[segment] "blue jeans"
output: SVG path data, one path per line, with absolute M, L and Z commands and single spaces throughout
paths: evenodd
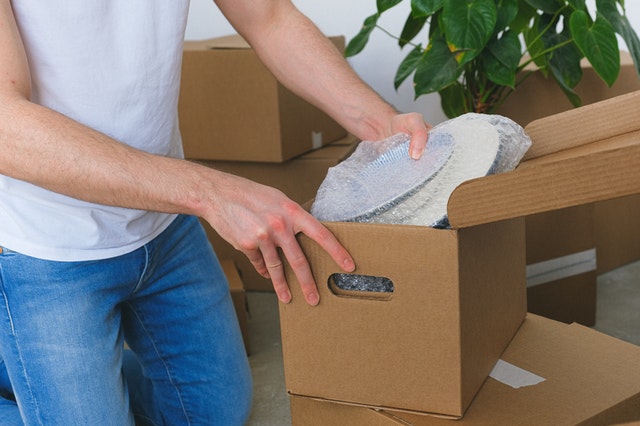
M 77 262 L 45 261 L 19 254 L 3 246 L 0 259 L 0 425 L 80 425 L 121 426 L 137 424 L 168 425 L 242 425 L 248 417 L 251 403 L 251 376 L 227 281 L 198 220 L 188 216 L 179 216 L 168 229 L 153 241 L 129 254 L 106 260 Z M 125 340 L 132 351 L 123 350 Z

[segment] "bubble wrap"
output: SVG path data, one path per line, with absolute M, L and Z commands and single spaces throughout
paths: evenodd
M 363 141 L 348 159 L 330 169 L 318 191 L 310 212 L 317 218 L 324 221 L 347 221 L 420 225 L 441 228 L 449 227 L 446 208 L 449 196 L 456 187 L 466 180 L 512 170 L 516 167 L 531 144 L 531 140 L 517 123 L 503 116 L 469 113 L 437 125 L 430 131 L 428 143 L 421 159 L 413 160 L 408 156 L 409 135 L 399 134 L 379 142 Z

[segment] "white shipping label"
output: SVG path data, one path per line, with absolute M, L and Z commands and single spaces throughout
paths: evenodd
M 535 385 L 547 380 L 539 376 L 505 361 L 501 359 L 499 359 L 489 376 L 515 389 L 522 387 Z

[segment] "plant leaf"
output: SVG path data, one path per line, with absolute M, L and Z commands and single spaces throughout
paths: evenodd
M 399 66 L 396 73 L 394 80 L 394 86 L 397 91 L 400 86 L 406 79 L 410 75 L 414 72 L 423 54 L 423 50 L 421 44 L 412 49 L 410 52 L 404 59 Z
M 433 39 L 418 64 L 414 76 L 414 89 L 416 98 L 422 95 L 439 91 L 456 81 L 462 70 L 459 66 L 453 53 L 450 51 L 444 38 L 439 37 Z
M 539 28 L 540 28 L 540 21 L 541 17 L 536 15 L 533 25 L 524 31 L 523 34 L 527 50 L 534 63 L 535 63 L 542 72 L 546 74 L 548 66 L 548 60 L 547 56 L 543 54 L 545 47 Z
M 570 23 L 571 33 L 577 46 L 590 62 L 596 72 L 605 83 L 610 86 L 614 83 L 618 76 L 620 69 L 620 56 L 616 37 L 612 26 L 599 12 L 593 25 L 589 27 L 589 19 L 588 14 L 583 11 L 576 11 L 571 14 Z
M 564 1 L 560 0 L 525 0 L 528 4 L 536 9 L 542 10 L 545 13 L 554 14 L 564 5 Z
M 551 74 L 574 107 L 578 107 L 581 106 L 582 102 L 578 94 L 570 87 L 566 85 L 562 77 L 562 76 L 556 74 L 558 70 L 554 67 L 551 67 Z
M 494 29 L 494 34 L 505 29 L 515 19 L 518 14 L 518 0 L 497 0 L 496 4 L 497 14 L 497 18 L 496 23 Z
M 411 7 L 412 13 L 414 17 L 427 17 L 433 14 L 442 8 L 445 0 L 411 0 Z
M 454 83 L 439 91 L 441 102 L 441 106 L 445 115 L 449 118 L 457 117 L 465 113 L 470 111 L 465 94 L 466 94 L 464 87 L 457 81 Z
M 533 19 L 538 16 L 537 14 L 537 10 L 535 9 L 523 0 L 519 0 L 518 5 L 518 11 L 516 17 L 512 20 L 510 24 L 510 28 L 518 33 L 524 33 L 531 26 L 530 24 Z
M 421 31 L 427 21 L 427 17 L 421 17 L 415 18 L 411 12 L 408 16 L 398 41 L 400 48 L 404 47 L 408 43 Z
M 368 42 L 371 33 L 376 26 L 380 16 L 379 12 L 366 18 L 358 34 L 351 39 L 347 45 L 345 49 L 344 56 L 347 57 L 353 56 L 362 51 Z
M 401 2 L 403 0 L 377 0 L 376 2 L 377 6 L 378 14 L 382 14 L 385 11 L 395 6 Z
M 549 67 L 556 79 L 561 81 L 563 87 L 570 88 L 574 88 L 580 81 L 583 75 L 583 71 L 580 63 L 582 55 L 574 43 L 570 43 L 557 48 L 548 55 L 549 59 Z M 548 40 L 551 45 L 559 45 L 569 40 L 568 36 L 564 34 L 556 34 Z
M 512 31 L 506 31 L 500 39 L 493 40 L 483 52 L 484 66 L 488 78 L 495 83 L 499 85 L 515 88 L 516 71 L 522 57 L 520 40 L 517 34 Z
M 568 0 L 568 4 L 574 8 L 576 10 L 581 10 L 587 12 L 586 0 Z
M 636 66 L 636 70 L 639 77 L 640 77 L 640 41 L 636 33 L 631 26 L 629 21 L 626 15 L 620 15 L 616 7 L 615 3 L 610 1 L 596 0 L 597 10 L 607 19 L 614 29 L 614 31 L 620 35 L 625 42 L 632 58 Z
M 446 38 L 450 50 L 455 53 L 458 63 L 462 65 L 476 57 L 482 50 L 491 36 L 497 19 L 496 5 L 494 0 L 445 0 L 443 10 L 443 19 Z

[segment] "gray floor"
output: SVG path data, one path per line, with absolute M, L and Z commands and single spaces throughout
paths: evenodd
M 277 301 L 273 293 L 248 292 L 248 300 L 251 317 L 249 326 L 250 340 L 252 347 L 250 361 L 254 377 L 254 406 L 248 426 L 285 426 L 291 424 L 288 399 L 285 391 L 280 338 Z M 640 262 L 636 262 L 601 275 L 598 279 L 598 300 L 595 329 L 634 344 L 640 345 Z

